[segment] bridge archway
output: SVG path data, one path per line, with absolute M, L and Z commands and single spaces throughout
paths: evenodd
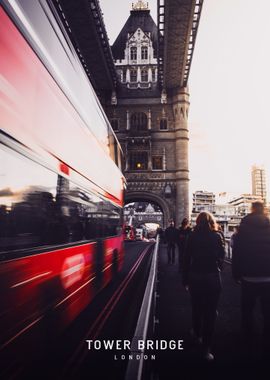
M 167 226 L 170 219 L 170 210 L 168 205 L 165 200 L 160 197 L 157 195 L 147 192 L 143 192 L 139 191 L 141 192 L 129 192 L 126 194 L 125 201 L 126 204 L 133 202 L 139 201 L 144 202 L 155 203 L 159 206 L 163 213 L 163 228 Z

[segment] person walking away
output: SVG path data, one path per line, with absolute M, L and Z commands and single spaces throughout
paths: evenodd
M 225 253 L 226 256 L 226 242 L 224 233 L 222 227 L 218 222 L 217 224 L 214 220 L 212 223 L 212 229 L 214 230 L 220 235 L 222 243 Z M 220 269 L 223 269 L 223 261 L 222 259 L 222 263 L 219 263 L 220 267 Z
M 177 230 L 174 225 L 174 221 L 171 220 L 169 226 L 165 231 L 165 239 L 167 243 L 167 247 L 168 261 L 169 264 L 174 264 L 175 260 L 175 247 L 177 240 Z
M 225 247 L 225 236 L 221 225 L 217 223 L 214 222 L 213 229 L 217 231 L 217 233 L 219 233 L 221 237 L 224 247 Z
M 234 247 L 234 242 L 237 234 L 239 231 L 239 226 L 235 226 L 234 229 L 234 231 L 232 235 L 231 234 L 230 243 L 230 247 L 232 251 Z
M 197 218 L 195 227 L 188 239 L 184 255 L 183 278 L 183 285 L 190 291 L 192 310 L 192 330 L 198 340 L 202 340 L 202 353 L 204 358 L 209 361 L 215 359 L 210 350 L 213 336 L 215 323 L 217 315 L 217 308 L 221 290 L 221 282 L 220 273 L 223 260 L 225 255 L 225 251 L 220 234 L 216 231 L 216 225 L 214 217 L 209 212 L 201 212 Z
M 264 206 L 262 202 L 254 202 L 251 209 L 251 213 L 243 218 L 240 224 L 239 231 L 235 238 L 233 247 L 232 258 L 232 273 L 233 277 L 237 283 L 241 283 L 241 311 L 242 327 L 245 339 L 250 345 L 250 341 L 254 338 L 254 333 L 253 312 L 257 298 L 260 300 L 264 324 L 263 333 L 263 355 L 270 358 L 270 220 L 265 214 Z
M 183 258 L 185 246 L 188 238 L 192 230 L 190 226 L 189 221 L 187 218 L 184 218 L 178 231 L 178 239 L 177 243 L 178 247 L 178 254 L 179 272 L 183 271 L 182 270 L 183 264 Z

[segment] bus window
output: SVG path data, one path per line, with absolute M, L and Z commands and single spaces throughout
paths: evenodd
M 56 193 L 57 175 L 49 170 L 14 152 L 0 145 L 1 176 L 0 179 L 0 251 L 8 250 L 14 250 L 22 248 L 27 248 L 47 244 L 50 238 L 49 233 L 50 228 L 57 218 L 56 211 L 57 213 L 55 199 Z
M 17 153 L 3 146 L 0 150 L 0 159 L 2 164 L 0 182 L 0 252 L 4 252 L 41 247 L 47 245 L 53 245 L 64 244 L 118 235 L 121 222 L 121 208 L 117 207 L 94 194 L 81 188 L 68 179 Z
M 104 203 L 103 213 L 104 233 L 104 237 L 113 236 L 119 235 L 121 232 L 121 223 L 122 225 L 121 216 L 121 209 L 107 202 Z

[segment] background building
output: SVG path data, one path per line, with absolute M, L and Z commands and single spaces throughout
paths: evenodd
M 250 213 L 251 209 L 251 204 L 254 202 L 258 201 L 262 201 L 262 199 L 260 196 L 249 194 L 243 194 L 233 199 L 229 202 L 230 205 L 235 207 L 235 211 L 236 215 L 241 216 L 243 217 L 249 213 Z
M 254 165 L 252 168 L 252 173 L 251 171 L 252 179 L 252 194 L 261 198 L 266 206 L 267 202 L 267 195 L 266 182 L 266 178 L 265 169 L 262 167 Z
M 211 192 L 205 191 L 196 191 L 193 195 L 193 201 L 192 212 L 195 213 L 199 213 L 202 211 L 208 211 L 212 213 L 214 212 L 215 200 L 215 194 Z

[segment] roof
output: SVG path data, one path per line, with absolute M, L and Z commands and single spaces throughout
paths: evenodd
M 128 33 L 131 34 L 135 33 L 139 27 L 143 32 L 151 32 L 151 39 L 153 43 L 154 53 L 154 57 L 157 57 L 158 32 L 157 26 L 152 18 L 150 14 L 150 10 L 146 10 L 131 10 L 130 15 L 124 26 L 112 46 L 112 51 L 114 59 L 124 59 L 124 52 L 126 45 L 127 37 Z

